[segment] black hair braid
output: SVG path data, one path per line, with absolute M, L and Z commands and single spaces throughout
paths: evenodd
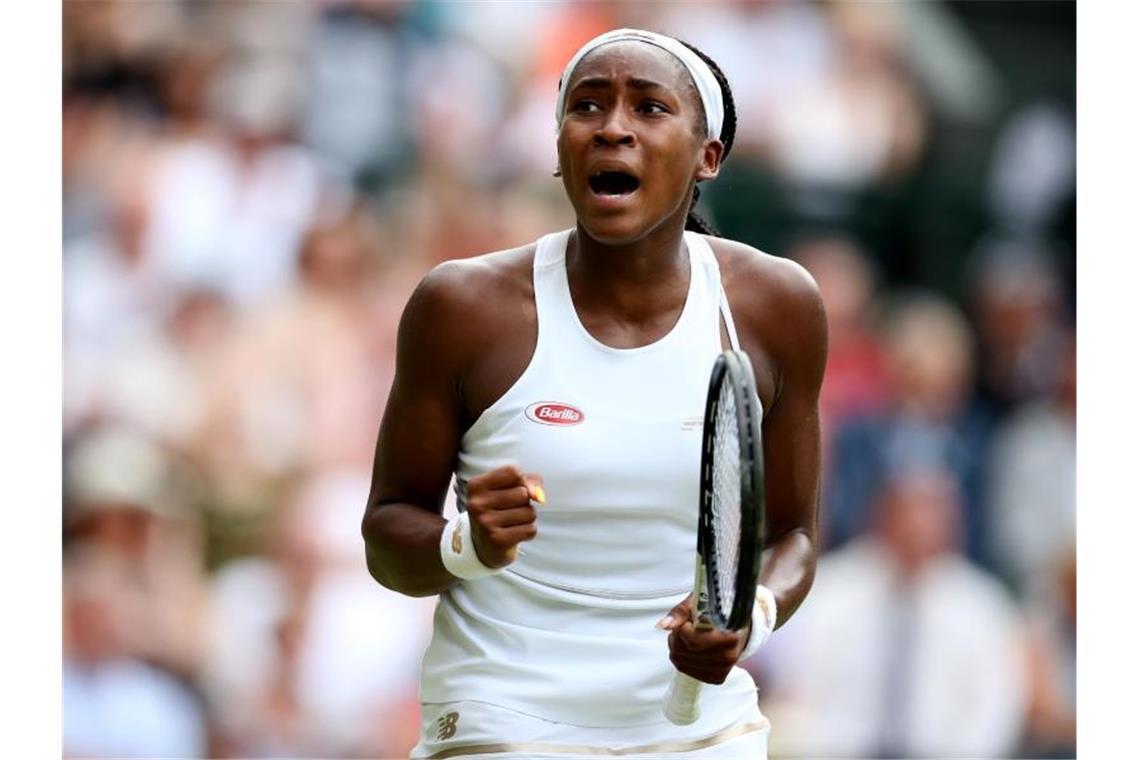
M 705 62 L 710 68 L 720 87 L 724 104 L 724 116 L 720 139 L 724 146 L 721 162 L 727 159 L 734 141 L 736 129 L 736 110 L 732 91 L 725 75 L 718 65 L 707 55 L 689 43 L 679 40 L 684 45 Z M 718 235 L 711 224 L 694 210 L 700 195 L 700 187 L 695 185 L 685 224 L 685 229 L 708 235 Z

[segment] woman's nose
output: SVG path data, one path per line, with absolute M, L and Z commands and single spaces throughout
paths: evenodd
M 634 145 L 636 141 L 635 133 L 628 127 L 627 116 L 622 108 L 616 107 L 609 110 L 602 123 L 599 127 L 594 136 L 595 143 L 601 145 Z

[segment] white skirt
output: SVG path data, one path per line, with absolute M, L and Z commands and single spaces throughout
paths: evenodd
M 615 757 L 640 759 L 651 758 L 715 758 L 749 760 L 766 760 L 770 724 L 754 702 L 736 716 L 702 714 L 701 718 L 689 726 L 675 726 L 664 719 L 659 723 L 626 728 L 586 727 L 551 721 L 487 703 L 473 700 L 422 705 L 421 739 L 411 753 L 412 758 L 427 760 L 463 759 L 520 760 L 527 758 L 548 758 L 562 760 Z

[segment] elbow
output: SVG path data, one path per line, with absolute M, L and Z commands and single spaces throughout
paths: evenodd
M 389 563 L 385 562 L 385 558 L 382 546 L 382 528 L 378 519 L 381 511 L 373 508 L 370 504 L 362 521 L 361 530 L 364 543 L 366 567 L 370 575 L 377 583 L 391 590 L 401 591 Z
M 398 556 L 399 552 L 385 548 L 391 546 L 381 516 L 384 510 L 370 508 L 362 522 L 361 529 L 365 547 L 365 559 L 368 572 L 377 583 L 390 590 L 410 597 L 427 597 L 439 593 L 440 589 L 427 581 L 421 567 L 405 562 L 401 563 Z
M 387 588 L 391 588 L 390 584 L 382 566 L 379 562 L 374 559 L 372 550 L 366 546 L 365 553 L 367 569 L 371 577 L 379 584 Z
M 382 561 L 378 551 L 374 550 L 372 546 L 366 544 L 366 561 L 369 573 L 374 580 L 382 586 L 390 590 L 406 596 L 418 598 L 433 596 L 440 592 L 438 588 L 424 584 L 422 580 L 410 575 L 400 573 L 389 564 Z
M 365 558 L 368 571 L 371 577 L 378 583 L 386 588 L 393 590 L 400 590 L 395 585 L 391 574 L 382 559 L 381 552 L 365 537 Z
M 426 597 L 438 593 L 438 589 L 423 586 L 416 578 L 399 572 L 391 563 L 385 561 L 383 551 L 372 543 L 368 543 L 366 538 L 365 552 L 366 564 L 370 575 L 380 585 L 392 591 L 411 597 Z

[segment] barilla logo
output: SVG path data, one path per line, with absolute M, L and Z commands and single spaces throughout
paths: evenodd
M 539 402 L 528 406 L 525 412 L 528 419 L 542 424 L 567 426 L 581 423 L 585 417 L 584 413 L 577 408 L 566 404 L 554 402 Z

